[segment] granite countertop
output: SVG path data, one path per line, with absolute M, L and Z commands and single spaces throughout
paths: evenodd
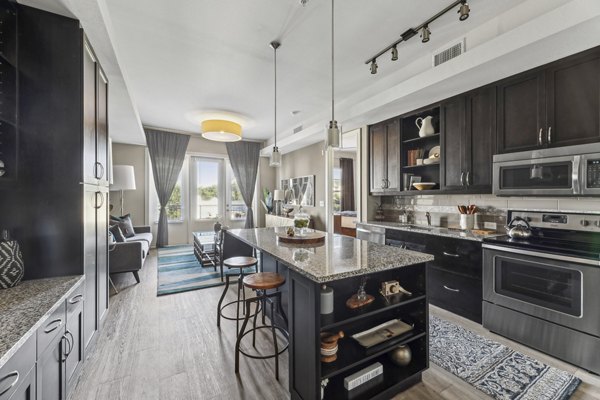
M 431 255 L 394 247 L 377 244 L 340 235 L 326 234 L 325 243 L 320 245 L 310 245 L 302 246 L 291 244 L 279 243 L 277 233 L 285 233 L 287 227 L 277 228 L 234 229 L 227 231 L 243 241 L 283 262 L 291 269 L 318 283 L 333 281 L 353 276 L 358 276 L 427 262 L 435 259 Z
M 33 335 L 46 318 L 50 316 L 55 309 L 70 296 L 78 284 L 84 280 L 84 276 L 68 276 L 24 281 L 17 286 L 9 289 L 0 289 L 0 368 L 13 356 L 23 343 Z
M 367 222 L 359 222 L 359 224 L 381 227 L 388 229 L 392 229 L 418 233 L 448 237 L 471 240 L 477 241 L 481 241 L 485 238 L 505 235 L 503 233 L 491 234 L 485 235 L 477 234 L 469 230 L 465 230 L 440 227 L 430 227 L 423 226 L 424 229 L 415 228 L 410 225 L 397 222 L 373 221 L 369 221 Z

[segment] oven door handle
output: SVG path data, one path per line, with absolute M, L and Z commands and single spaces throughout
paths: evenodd
M 577 257 L 565 256 L 557 254 L 552 254 L 534 251 L 526 250 L 519 248 L 513 248 L 507 247 L 488 244 L 484 244 L 481 246 L 485 249 L 495 250 L 504 252 L 538 257 L 554 260 L 564 261 L 588 265 L 596 266 L 600 266 L 600 261 L 585 259 Z
M 584 182 L 579 178 L 582 176 L 581 165 L 581 155 L 576 155 L 573 160 L 572 173 L 572 180 L 573 190 L 574 194 L 583 194 L 584 190 L 583 189 Z

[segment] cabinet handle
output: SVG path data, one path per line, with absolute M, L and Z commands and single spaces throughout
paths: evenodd
M 466 176 L 466 186 L 469 186 L 470 184 L 470 171 L 467 171 Z
M 52 321 L 46 325 L 46 329 L 44 331 L 45 333 L 49 333 L 54 331 L 59 328 L 62 324 L 62 320 L 63 319 L 59 318 Z M 57 324 L 50 328 L 49 328 L 52 324 Z
M 548 130 L 547 136 L 547 140 L 548 144 L 550 144 L 552 140 L 552 127 L 549 127 Z
M 448 290 L 449 291 L 455 292 L 457 293 L 461 291 L 459 289 L 455 289 L 447 286 L 445 285 L 443 285 L 444 289 Z
M 464 179 L 464 172 L 465 171 L 461 172 L 460 180 L 461 186 L 465 186 Z
M 13 382 L 10 385 L 0 392 L 0 396 L 4 395 L 6 393 L 12 389 L 18 383 L 19 379 L 19 372 L 16 370 L 11 372 L 2 378 L 0 378 L 0 382 L 1 382 L 14 376 L 15 378 Z
M 71 304 L 74 304 L 78 303 L 83 300 L 83 294 L 77 294 L 67 301 Z
M 444 256 L 456 258 L 460 257 L 460 255 L 455 253 L 449 253 L 445 251 L 443 253 Z
M 104 197 L 101 192 L 97 192 L 95 193 L 96 199 L 96 203 L 94 207 L 96 209 L 100 209 L 104 204 Z M 100 195 L 101 201 L 99 205 L 98 204 L 98 195 Z
M 99 162 L 95 162 L 95 175 L 96 179 L 101 179 L 104 175 L 105 169 L 103 165 Z M 99 173 L 98 174 L 99 167 L 101 172 Z
M 541 146 L 543 145 L 543 129 L 542 127 L 539 131 L 538 138 L 538 145 Z
M 387 178 L 385 181 L 386 181 L 386 188 L 387 190 L 390 186 L 390 182 Z

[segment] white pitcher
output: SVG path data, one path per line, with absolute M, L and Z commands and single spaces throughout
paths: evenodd
M 435 132 L 432 122 L 432 116 L 427 116 L 424 118 L 420 118 L 422 117 L 417 118 L 415 122 L 417 127 L 419 128 L 419 136 L 422 137 L 430 136 L 436 133 Z

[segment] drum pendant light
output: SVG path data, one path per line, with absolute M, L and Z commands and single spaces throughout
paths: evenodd
M 335 86 L 334 41 L 334 0 L 331 0 L 331 80 L 331 111 L 332 117 L 328 124 L 326 131 L 326 143 L 327 147 L 339 148 L 340 144 L 340 129 L 334 115 L 335 108 L 334 91 Z
M 281 163 L 281 154 L 278 149 L 277 144 L 277 50 L 280 46 L 280 42 L 274 41 L 270 43 L 270 47 L 274 50 L 274 144 L 270 158 L 270 163 L 268 164 L 272 167 L 280 167 Z

